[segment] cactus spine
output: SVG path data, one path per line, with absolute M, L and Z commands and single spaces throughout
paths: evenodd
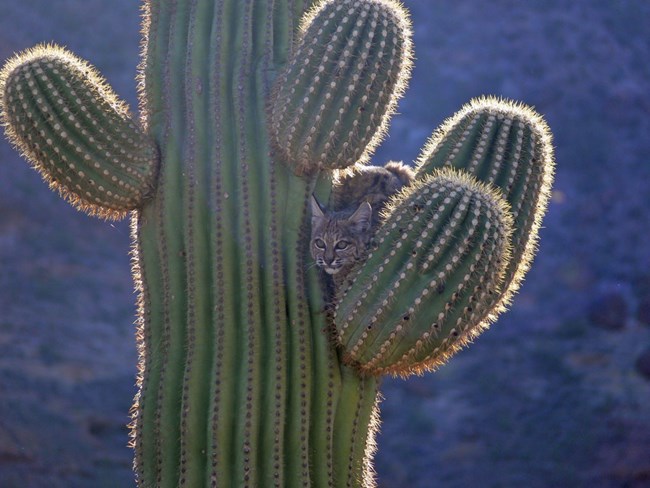
M 307 262 L 309 196 L 314 190 L 327 197 L 332 170 L 365 160 L 381 137 L 410 68 L 410 30 L 404 9 L 393 0 L 327 0 L 310 9 L 292 50 L 294 29 L 310 2 L 279 0 L 145 0 L 143 60 L 140 71 L 141 127 L 137 126 L 101 80 L 87 65 L 59 48 L 44 46 L 10 60 L 0 76 L 2 119 L 10 139 L 67 199 L 92 214 L 118 218 L 132 208 L 132 269 L 139 296 L 138 336 L 140 364 L 132 427 L 137 483 L 143 487 L 369 487 L 375 485 L 371 462 L 377 418 L 378 374 L 405 374 L 435 367 L 494 320 L 528 266 L 552 174 L 550 139 L 537 116 L 509 116 L 510 105 L 495 100 L 476 109 L 475 122 L 465 122 L 466 108 L 434 136 L 419 160 L 418 181 L 393 200 L 377 237 L 377 246 L 348 289 L 339 291 L 336 313 L 328 314 L 319 275 Z M 491 174 L 507 174 L 505 181 Z

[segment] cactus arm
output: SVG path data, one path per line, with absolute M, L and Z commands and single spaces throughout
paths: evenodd
M 492 98 L 471 101 L 438 130 L 423 149 L 417 165 L 419 182 L 394 201 L 378 234 L 379 248 L 358 271 L 358 281 L 341 295 L 336 321 L 345 360 L 367 373 L 405 375 L 425 369 L 435 369 L 488 326 L 510 301 L 529 267 L 536 247 L 538 230 L 547 205 L 553 173 L 553 158 L 550 132 L 541 117 L 528 107 Z M 424 183 L 434 185 L 454 174 L 461 178 L 447 192 L 478 195 L 488 213 L 478 212 L 489 219 L 482 226 L 500 230 L 501 236 L 488 237 L 487 228 L 445 228 L 443 221 L 433 217 L 446 213 L 450 223 L 458 222 L 453 211 L 441 201 L 422 201 L 416 204 L 419 211 L 428 212 L 428 227 L 434 232 L 423 231 L 420 237 L 441 235 L 429 245 L 399 222 L 401 216 L 409 217 L 408 212 Z M 494 256 L 486 261 L 477 254 L 475 263 L 462 256 L 469 248 L 462 240 L 454 244 L 452 253 L 441 243 L 449 240 L 445 234 L 470 242 L 469 233 L 483 235 L 481 250 Z M 461 282 L 447 271 L 459 270 L 464 278 Z M 384 282 L 385 286 L 371 288 L 369 279 Z M 417 318 L 425 316 L 439 317 L 426 324 Z M 412 260 L 401 249 L 412 245 Z M 439 273 L 431 280 L 429 266 Z M 395 279 L 381 277 L 381 273 L 397 275 Z M 396 226 L 401 237 L 390 230 Z M 419 228 L 412 221 L 407 228 Z M 455 171 L 440 172 L 443 167 Z
M 522 282 L 536 252 L 541 221 L 547 209 L 554 172 L 554 158 L 551 131 L 542 117 L 531 108 L 523 104 L 490 97 L 482 97 L 471 101 L 445 122 L 432 136 L 421 151 L 416 163 L 419 174 L 426 174 L 443 167 L 453 167 L 473 175 L 479 180 L 493 185 L 499 189 L 508 202 L 514 219 L 512 241 L 513 257 L 505 272 L 506 284 L 503 289 L 501 304 L 505 306 L 509 303 Z
M 154 143 L 132 120 L 125 104 L 119 101 L 110 88 L 91 66 L 62 48 L 42 45 L 19 54 L 7 63 L 0 74 L 0 110 L 8 138 L 41 174 L 46 181 L 74 206 L 91 214 L 110 219 L 123 218 L 128 211 L 140 206 L 153 190 L 157 174 L 158 154 Z
M 410 24 L 406 12 L 398 3 L 351 0 L 343 0 L 338 2 L 323 2 L 305 17 L 297 46 L 280 76 L 273 94 L 269 128 L 276 153 L 299 175 L 312 175 L 321 169 L 343 168 L 367 159 L 385 134 L 389 120 L 410 76 L 411 56 Z
M 509 258 L 508 240 L 511 232 L 511 222 L 506 203 L 499 195 L 465 175 L 452 171 L 435 173 L 409 187 L 394 201 L 376 237 L 377 247 L 357 273 L 349 289 L 343 292 L 336 309 L 336 320 L 340 341 L 344 347 L 347 361 L 355 364 L 365 373 L 404 375 L 437 367 L 441 363 L 429 355 L 435 351 L 442 357 L 465 344 L 489 323 L 492 311 L 491 296 L 501 287 L 503 269 Z

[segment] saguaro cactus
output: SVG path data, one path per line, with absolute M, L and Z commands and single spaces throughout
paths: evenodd
M 326 0 L 309 9 L 309 1 L 291 0 L 145 0 L 143 58 L 140 70 L 141 123 L 137 123 L 93 69 L 60 47 L 40 46 L 10 59 L 0 76 L 2 120 L 10 140 L 54 188 L 80 209 L 105 218 L 121 218 L 131 210 L 133 242 L 132 270 L 139 297 L 137 336 L 140 354 L 138 393 L 133 406 L 132 435 L 137 483 L 144 487 L 306 487 L 374 486 L 372 464 L 379 378 L 385 372 L 400 375 L 435 368 L 487 326 L 505 306 L 529 265 L 552 178 L 551 135 L 537 114 L 518 105 L 493 99 L 472 102 L 433 136 L 418 162 L 418 180 L 389 204 L 369 259 L 350 274 L 349 286 L 327 297 L 318 272 L 308 263 L 309 199 L 313 192 L 327 202 L 334 170 L 365 162 L 380 139 L 409 74 L 411 51 L 409 23 L 404 9 L 395 0 Z

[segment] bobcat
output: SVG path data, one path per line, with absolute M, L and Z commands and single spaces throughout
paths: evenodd
M 409 167 L 397 162 L 389 162 L 384 167 L 370 166 L 363 166 L 345 174 L 334 187 L 331 196 L 332 210 L 324 210 L 313 195 L 311 201 L 311 209 L 312 213 L 310 250 L 317 266 L 333 279 L 336 288 L 341 288 L 347 275 L 355 264 L 365 259 L 367 252 L 380 221 L 380 212 L 389 198 L 404 186 L 410 184 L 414 178 L 414 173 Z

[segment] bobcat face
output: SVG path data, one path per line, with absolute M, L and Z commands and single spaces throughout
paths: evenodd
M 317 266 L 323 268 L 325 272 L 331 275 L 337 274 L 342 268 L 347 267 L 352 264 L 359 258 L 360 250 L 356 244 L 344 238 L 328 238 L 328 236 L 323 236 L 325 239 L 316 236 L 312 243 L 312 255 L 316 262 Z
M 352 265 L 363 257 L 366 250 L 369 234 L 372 211 L 371 205 L 364 201 L 351 216 L 346 216 L 339 213 L 325 214 L 312 196 L 312 235 L 310 243 L 310 251 L 317 265 L 330 275 L 335 275 L 344 270 L 349 269 Z

